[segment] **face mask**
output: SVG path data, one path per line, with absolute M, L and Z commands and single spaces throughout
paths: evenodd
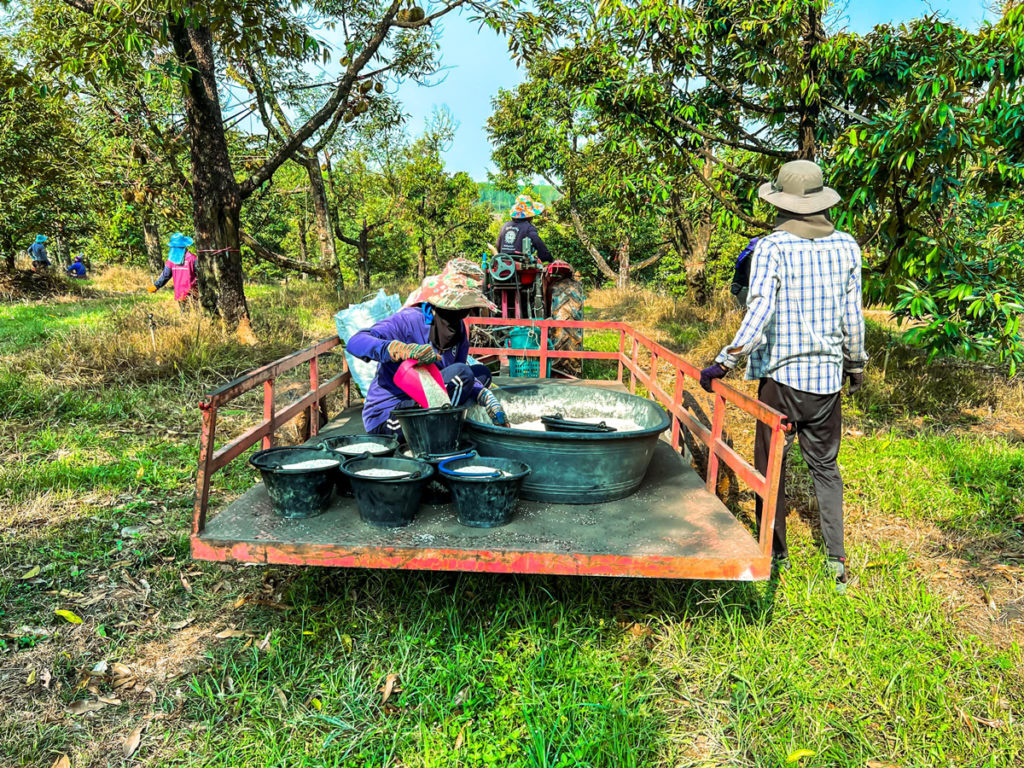
M 463 331 L 463 321 L 469 314 L 469 310 L 447 310 L 433 307 L 433 318 L 430 330 L 430 343 L 437 349 L 443 351 L 449 349 L 461 340 Z

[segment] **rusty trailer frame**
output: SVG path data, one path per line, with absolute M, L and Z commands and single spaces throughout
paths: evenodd
M 342 387 L 346 409 L 352 402 L 351 375 L 344 362 L 342 372 L 322 383 L 319 378 L 319 359 L 341 345 L 339 337 L 332 337 L 252 371 L 207 394 L 200 404 L 202 427 L 191 535 L 192 554 L 195 559 L 250 561 L 359 567 L 530 573 L 569 573 L 599 575 L 635 575 L 675 578 L 765 579 L 769 576 L 772 536 L 787 427 L 784 415 L 717 379 L 712 386 L 711 426 L 706 426 L 684 407 L 685 379 L 699 380 L 698 368 L 623 322 L 469 318 L 469 324 L 484 326 L 533 326 L 540 330 L 540 349 L 514 351 L 516 356 L 538 357 L 542 376 L 550 359 L 596 360 L 617 363 L 617 383 L 635 393 L 639 385 L 670 414 L 671 426 L 668 442 L 677 454 L 681 449 L 684 428 L 707 448 L 706 491 L 714 496 L 723 463 L 762 500 L 762 516 L 755 556 L 748 554 L 701 564 L 700 558 L 627 557 L 606 553 L 511 553 L 499 551 L 468 552 L 464 549 L 396 550 L 372 545 L 353 549 L 351 545 L 340 546 L 276 543 L 272 558 L 254 556 L 243 543 L 204 540 L 213 475 L 256 443 L 272 447 L 275 432 L 306 409 L 312 436 L 317 434 L 320 401 Z M 763 475 L 723 440 L 727 406 L 733 406 L 772 430 L 768 464 Z M 264 395 L 263 420 L 220 448 L 215 448 L 218 409 L 262 384 Z M 566 328 L 618 333 L 617 351 L 549 350 L 547 341 L 553 330 Z M 279 410 L 274 409 L 275 379 L 303 365 L 308 365 L 309 391 Z M 511 349 L 499 347 L 472 347 L 471 355 L 507 361 Z

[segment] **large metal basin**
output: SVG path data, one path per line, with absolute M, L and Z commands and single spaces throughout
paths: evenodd
M 481 456 L 495 456 L 517 460 L 531 466 L 532 472 L 522 486 L 521 495 L 525 499 L 566 504 L 589 504 L 621 499 L 635 492 L 643 481 L 660 434 L 670 426 L 669 417 L 657 404 L 637 396 L 600 388 L 570 385 L 542 384 L 503 387 L 494 392 L 507 411 L 512 428 L 493 426 L 485 411 L 477 405 L 469 409 L 463 432 L 474 441 Z M 517 429 L 516 425 L 560 412 L 566 419 L 629 419 L 641 426 L 636 430 L 607 433 L 545 432 Z

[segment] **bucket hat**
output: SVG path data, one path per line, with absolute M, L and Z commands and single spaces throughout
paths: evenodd
M 409 296 L 403 305 L 407 307 L 426 301 L 422 296 L 425 286 L 451 275 L 458 276 L 464 278 L 468 287 L 479 289 L 484 280 L 485 274 L 481 266 L 475 262 L 465 257 L 456 257 L 447 263 L 440 274 L 429 276 L 425 279 L 422 285 L 417 287 Z
M 542 214 L 546 207 L 541 203 L 532 199 L 529 195 L 522 194 L 517 197 L 510 211 L 510 217 L 514 219 L 528 219 Z
M 37 234 L 35 239 L 35 243 L 40 244 L 44 244 L 48 241 L 48 237 L 41 234 Z
M 169 260 L 173 263 L 179 265 L 183 263 L 186 249 L 194 243 L 193 239 L 179 232 L 175 232 L 171 237 L 169 243 Z
M 832 207 L 841 201 L 841 196 L 834 189 L 824 186 L 822 170 L 817 164 L 807 160 L 797 160 L 786 163 L 781 167 L 775 180 L 761 185 L 758 192 L 761 199 L 782 210 L 799 214 L 811 214 L 820 212 Z
M 428 303 L 437 308 L 453 310 L 481 308 L 497 311 L 497 307 L 485 297 L 481 290 L 479 281 L 472 280 L 457 272 L 444 271 L 438 275 L 428 276 L 423 282 L 417 292 L 417 303 Z

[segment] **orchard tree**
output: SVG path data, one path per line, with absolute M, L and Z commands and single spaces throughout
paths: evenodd
M 563 195 L 554 209 L 572 228 L 602 275 L 624 288 L 637 273 L 659 261 L 672 241 L 663 230 L 675 181 L 655 153 L 632 137 L 623 144 L 617 128 L 584 102 L 572 81 L 561 77 L 552 57 L 537 55 L 528 66 L 529 79 L 510 91 L 500 91 L 493 101 L 494 111 L 487 124 L 494 150 L 492 156 L 508 185 L 539 176 Z M 635 251 L 642 255 L 637 261 L 630 258 Z
M 433 115 L 424 134 L 406 149 L 402 166 L 399 172 L 399 182 L 404 198 L 404 217 L 409 223 L 412 238 L 416 245 L 417 279 L 422 281 L 431 269 L 437 268 L 454 256 L 481 253 L 485 250 L 490 213 L 486 206 L 479 202 L 479 186 L 464 172 L 449 174 L 445 168 L 443 153 L 451 146 L 457 126 L 450 113 L 442 109 Z
M 550 55 L 564 78 L 577 85 L 576 105 L 585 105 L 620 132 L 614 150 L 668 158 L 711 196 L 715 225 L 753 232 L 771 229 L 770 211 L 756 201 L 756 189 L 787 160 L 804 157 L 818 161 L 845 200 L 832 214 L 866 247 L 866 294 L 927 325 L 909 335 L 936 353 L 997 354 L 1012 365 L 1024 359 L 1024 342 L 1019 325 L 1021 290 L 1006 252 L 982 250 L 968 227 L 951 226 L 952 221 L 978 218 L 974 206 L 1000 206 L 1020 187 L 1024 112 L 1021 107 L 1024 30 L 1024 8 L 1018 0 L 1001 4 L 999 19 L 972 34 L 934 16 L 856 36 L 838 27 L 829 0 L 647 0 L 600 5 L 597 13 L 576 2 L 545 6 L 543 14 L 517 19 L 510 35 L 515 51 L 529 60 Z
M 203 307 L 218 312 L 228 327 L 240 326 L 240 338 L 251 338 L 240 251 L 239 219 L 242 203 L 269 181 L 277 169 L 358 98 L 358 84 L 387 58 L 395 33 L 425 27 L 454 9 L 465 6 L 488 12 L 486 7 L 471 0 L 449 0 L 430 13 L 402 8 L 403 0 L 344 0 L 322 4 L 313 15 L 298 0 L 235 3 L 212 0 L 205 2 L 175 0 L 155 5 L 117 0 L 65 0 L 61 3 L 41 1 L 52 8 L 63 4 L 76 15 L 54 12 L 50 20 L 63 34 L 64 46 L 52 50 L 47 62 L 66 78 L 91 82 L 136 77 L 129 67 L 137 56 L 144 58 L 150 77 L 173 78 L 180 82 L 182 111 L 190 155 L 189 177 L 196 248 L 200 254 L 199 285 Z M 312 35 L 313 22 L 336 20 L 344 36 L 344 63 L 309 116 L 276 142 L 263 163 L 239 180 L 230 155 L 222 103 L 222 72 L 227 63 L 260 55 L 298 67 L 328 60 L 327 46 Z
M 88 216 L 86 188 L 81 169 L 88 164 L 89 152 L 76 125 L 74 106 L 60 96 L 37 87 L 4 48 L 0 46 L 0 179 L 0 250 L 5 268 L 10 271 L 15 268 L 15 254 L 29 247 L 35 234 L 61 235 L 60 247 L 65 248 L 77 222 Z

